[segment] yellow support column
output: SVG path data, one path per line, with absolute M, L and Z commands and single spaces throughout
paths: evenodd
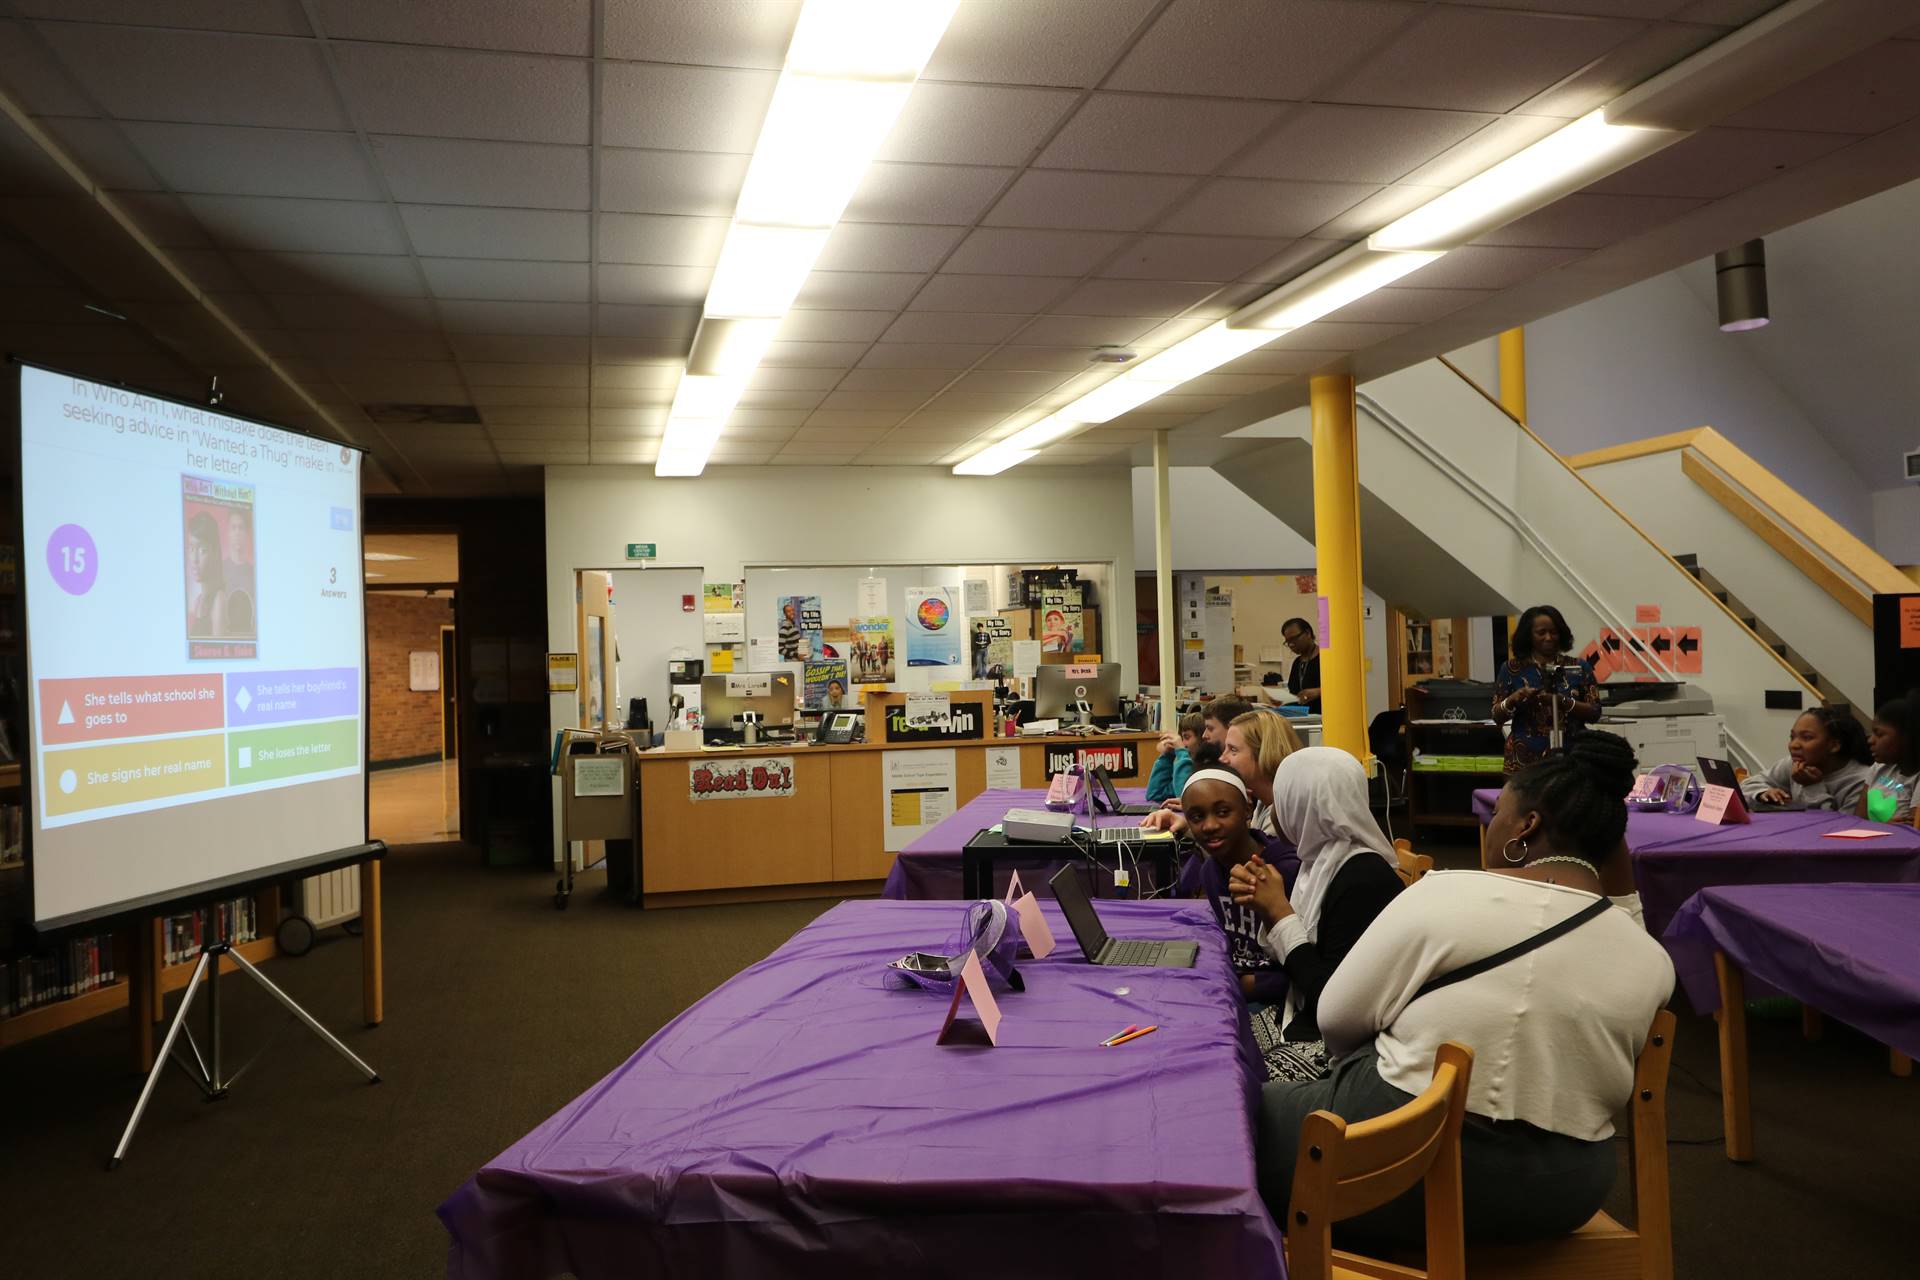
M 1325 375 L 1311 378 L 1310 393 L 1318 590 L 1325 602 L 1326 634 L 1321 635 L 1322 737 L 1324 744 L 1349 751 L 1362 761 L 1367 761 L 1362 584 L 1355 419 L 1355 386 L 1350 375 Z
M 1527 420 L 1527 389 L 1524 329 L 1517 327 L 1500 333 L 1498 341 L 1499 400 L 1503 408 L 1516 419 L 1524 424 Z

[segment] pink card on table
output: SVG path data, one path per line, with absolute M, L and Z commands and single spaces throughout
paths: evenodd
M 1890 834 L 1888 830 L 1880 829 L 1858 828 L 1851 828 L 1832 832 L 1824 833 L 1823 838 L 1835 839 L 1858 840 L 1881 838 Z
M 957 1016 L 963 996 L 970 1000 L 979 1019 L 977 1029 L 984 1030 L 988 1045 L 997 1045 L 997 1030 L 1001 1021 L 1001 1015 L 977 955 L 970 952 L 956 983 L 952 999 L 936 1043 L 946 1044 L 973 1040 L 971 1033 L 976 1024 L 959 1022 Z
M 1030 891 L 1012 904 L 1018 916 L 1023 939 L 1035 959 L 1044 959 L 1054 950 L 1056 943 L 1036 897 Z
M 1714 784 L 1705 784 L 1702 789 L 1702 798 L 1695 816 L 1696 820 L 1713 825 L 1747 823 L 1750 819 L 1738 792 L 1732 788 Z
M 1015 904 L 1024 890 L 1016 869 L 1010 874 L 1009 887 L 1004 900 L 1010 906 Z

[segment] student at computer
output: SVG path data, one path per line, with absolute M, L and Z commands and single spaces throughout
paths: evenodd
M 1832 809 L 1848 813 L 1857 813 L 1872 771 L 1866 733 L 1849 712 L 1822 705 L 1808 710 L 1795 720 L 1789 735 L 1788 754 L 1764 772 L 1748 776 L 1741 788 L 1748 801 L 1773 805 L 1798 804 L 1810 809 Z
M 1263 923 L 1262 947 L 1282 964 L 1290 981 L 1285 1005 L 1260 1011 L 1252 1025 L 1271 1080 L 1313 1080 L 1332 1065 L 1316 1018 L 1319 996 L 1350 950 L 1402 888 L 1395 856 L 1370 811 L 1366 772 L 1354 756 L 1336 748 L 1314 747 L 1293 752 L 1282 761 L 1273 779 L 1273 810 L 1282 838 L 1295 845 L 1301 868 L 1291 892 L 1279 871 L 1257 858 L 1232 869 L 1230 891 L 1235 903 L 1252 906 Z
M 1431 1079 L 1436 1047 L 1447 1040 L 1468 1044 L 1475 1055 L 1461 1145 L 1465 1232 L 1468 1242 L 1524 1241 L 1568 1234 L 1589 1220 L 1607 1196 L 1617 1172 L 1612 1120 L 1629 1102 L 1636 1063 L 1654 1016 L 1672 994 L 1675 972 L 1663 947 L 1603 896 L 1606 865 L 1620 855 L 1635 761 L 1629 744 L 1611 733 L 1590 732 L 1508 781 L 1486 833 L 1485 870 L 1430 872 L 1387 906 L 1319 993 L 1318 1026 L 1340 1061 L 1328 1078 L 1301 1084 L 1270 1084 L 1263 1090 L 1256 1126 L 1259 1191 L 1273 1212 L 1285 1213 L 1304 1117 L 1325 1109 L 1352 1124 L 1405 1105 Z M 1344 1225 L 1371 1244 L 1416 1243 L 1423 1233 L 1421 1189 Z
M 1869 750 L 1875 765 L 1859 802 L 1858 815 L 1875 820 L 1910 825 L 1914 820 L 1913 789 L 1920 784 L 1920 702 L 1911 694 L 1882 705 L 1875 714 L 1869 736 Z
M 1158 755 L 1151 769 L 1146 792 L 1147 801 L 1158 804 L 1178 797 L 1182 794 L 1187 779 L 1195 769 L 1194 752 L 1199 748 L 1205 718 L 1197 712 L 1184 714 L 1179 720 L 1177 733 L 1164 734 L 1160 740 Z
M 1287 982 L 1283 968 L 1260 945 L 1262 926 L 1253 908 L 1233 901 L 1229 887 L 1231 870 L 1259 856 L 1291 885 L 1299 866 L 1291 848 L 1262 836 L 1248 826 L 1253 805 L 1246 786 L 1236 774 L 1217 767 L 1193 772 L 1180 794 L 1187 827 L 1202 852 L 1194 878 L 1196 892 L 1208 901 L 1227 938 L 1230 958 L 1247 1000 L 1267 1005 L 1283 999 Z

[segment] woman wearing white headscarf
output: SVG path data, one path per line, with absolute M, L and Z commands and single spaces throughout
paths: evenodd
M 1370 811 L 1365 770 L 1354 756 L 1337 748 L 1313 747 L 1294 752 L 1283 760 L 1274 777 L 1274 815 L 1282 836 L 1296 845 L 1301 865 L 1290 897 L 1280 874 L 1257 858 L 1232 870 L 1231 893 L 1235 903 L 1252 906 L 1266 927 L 1261 944 L 1286 970 L 1289 986 L 1285 1007 L 1264 1011 L 1254 1028 L 1271 1079 L 1315 1079 L 1330 1065 L 1317 1022 L 1318 996 L 1346 954 L 1402 888 L 1395 856 Z

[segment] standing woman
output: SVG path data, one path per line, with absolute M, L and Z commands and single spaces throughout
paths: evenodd
M 1511 638 L 1511 659 L 1502 665 L 1497 676 L 1493 713 L 1496 723 L 1512 725 L 1505 745 L 1505 771 L 1509 776 L 1549 755 L 1556 702 L 1563 734 L 1570 734 L 1601 716 L 1596 683 L 1587 664 L 1571 658 L 1574 636 L 1557 608 L 1547 605 L 1528 608 L 1520 617 Z

